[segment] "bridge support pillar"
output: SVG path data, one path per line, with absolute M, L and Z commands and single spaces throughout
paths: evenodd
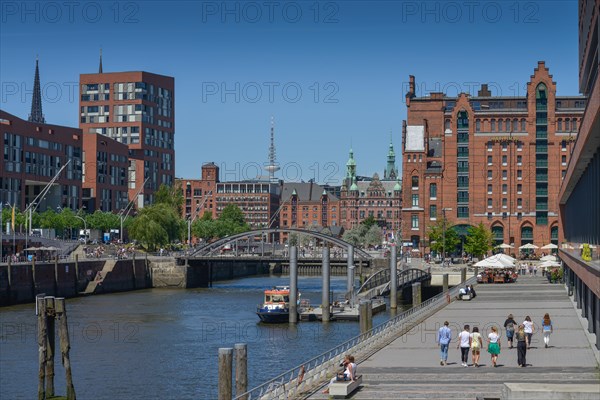
M 395 244 L 392 244 L 390 251 L 390 309 L 397 309 L 397 266 L 396 248 Z
M 322 322 L 328 322 L 330 319 L 330 298 L 329 300 L 330 292 L 330 248 L 326 245 L 324 245 L 322 255 L 322 318 Z
M 443 292 L 447 292 L 449 288 L 449 275 L 450 274 L 446 273 L 444 274 L 443 275 Z
M 422 289 L 420 281 L 412 284 L 412 306 L 414 307 L 420 304 L 421 304 L 422 294 Z
M 354 250 L 353 246 L 348 246 L 347 251 L 347 291 L 348 293 L 352 293 L 354 286 L 354 266 L 353 262 L 354 256 Z
M 232 400 L 232 368 L 233 348 L 219 348 L 218 355 L 218 400 Z
M 363 334 L 368 331 L 372 329 L 372 304 L 370 300 L 365 301 L 361 301 L 359 305 L 359 316 L 360 334 Z
M 292 246 L 289 248 L 290 254 L 289 268 L 290 278 L 290 286 L 289 309 L 289 323 L 293 324 L 297 323 L 298 314 L 297 313 L 297 290 L 298 268 L 298 259 L 297 246 Z
M 467 271 L 466 267 L 463 267 L 461 270 L 461 284 L 465 282 L 466 280 L 466 275 Z
M 239 343 L 234 345 L 236 364 L 235 371 L 236 391 L 236 395 L 238 397 L 247 391 L 247 385 L 248 381 L 247 376 L 247 344 L 243 343 Z M 240 400 L 246 400 L 245 396 L 244 398 Z

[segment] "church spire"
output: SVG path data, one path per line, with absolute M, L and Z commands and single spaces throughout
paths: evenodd
M 98 73 L 103 73 L 102 56 L 102 48 L 100 48 L 100 54 L 99 65 L 99 69 Z
M 39 74 L 39 59 L 36 55 L 36 64 L 34 82 L 32 101 L 31 109 L 31 113 L 29 116 L 28 121 L 36 123 L 45 123 L 44 116 L 42 112 L 42 105 L 41 90 Z
M 388 154 L 387 159 L 387 164 L 386 168 L 384 172 L 384 180 L 393 180 L 397 179 L 398 173 L 395 163 L 395 153 L 392 141 L 392 135 L 390 131 L 390 141 Z

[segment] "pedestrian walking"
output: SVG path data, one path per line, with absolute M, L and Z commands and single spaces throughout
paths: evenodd
M 515 336 L 517 343 L 518 365 L 521 367 L 526 367 L 527 340 L 527 336 L 524 330 L 524 325 L 520 324 L 516 333 Z
M 524 327 L 524 331 L 527 337 L 527 348 L 529 349 L 531 346 L 531 339 L 534 332 L 534 326 L 530 316 L 526 316 L 525 320 L 523 323 Z
M 506 331 L 506 335 L 508 344 L 509 344 L 509 348 L 512 349 L 513 347 L 513 338 L 515 330 L 517 323 L 514 319 L 512 314 L 509 314 L 507 318 L 504 323 L 504 327 Z
M 495 367 L 497 366 L 497 358 L 501 351 L 501 346 L 500 335 L 499 335 L 496 327 L 492 327 L 491 332 L 488 336 L 488 351 L 491 356 L 492 366 Z
M 534 265 L 533 269 L 534 275 L 535 276 L 537 276 L 537 272 L 538 268 L 537 265 Z
M 545 348 L 549 348 L 549 344 L 550 336 L 553 331 L 553 327 L 552 322 L 548 313 L 546 313 L 543 318 L 542 323 L 542 329 L 544 337 Z
M 449 322 L 445 320 L 444 326 L 439 329 L 437 338 L 440 346 L 440 365 L 445 366 L 447 363 L 448 353 L 448 349 L 452 334 L 449 326 Z
M 481 335 L 479 331 L 478 327 L 473 327 L 473 331 L 470 336 L 471 350 L 473 363 L 475 367 L 479 367 L 479 361 L 481 348 L 483 347 L 483 343 Z
M 470 328 L 469 325 L 465 325 L 463 331 L 458 335 L 459 342 L 457 345 L 457 350 L 460 346 L 461 354 L 462 367 L 468 367 L 468 357 L 471 344 Z

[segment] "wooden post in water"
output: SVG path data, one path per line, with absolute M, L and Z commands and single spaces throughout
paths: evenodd
M 46 339 L 47 337 L 46 360 L 46 394 L 49 398 L 55 395 L 54 387 L 54 380 L 55 372 L 54 365 L 55 343 L 55 298 L 52 296 L 45 296 L 45 305 L 47 330 Z
M 46 400 L 45 380 L 46 360 L 47 333 L 46 314 L 45 299 L 42 297 L 36 297 L 38 316 L 38 335 L 39 357 L 38 384 L 38 400 Z
M 289 323 L 292 324 L 297 323 L 298 314 L 297 313 L 297 286 L 298 270 L 297 247 L 292 245 L 289 250 L 290 250 L 290 259 L 289 263 L 290 273 L 290 284 L 289 307 Z
M 329 300 L 330 292 L 330 250 L 328 246 L 324 245 L 323 249 L 322 260 L 322 306 L 321 304 L 322 311 L 322 322 L 326 322 L 330 321 L 330 298 Z
M 446 273 L 444 274 L 443 275 L 443 292 L 447 292 L 449 288 L 449 275 L 450 274 Z
M 68 330 L 68 325 L 65 302 L 65 298 L 56 298 L 55 303 L 56 316 L 59 322 L 59 339 L 63 366 L 65 367 L 66 387 L 67 400 L 76 400 L 75 392 L 72 377 L 72 372 L 70 362 L 70 342 Z
M 372 301 L 369 300 L 367 303 L 367 322 L 366 331 L 370 331 L 373 327 L 373 318 L 372 305 Z
M 218 400 L 232 400 L 232 364 L 233 348 L 219 348 L 218 353 Z
M 392 243 L 390 251 L 390 263 L 389 267 L 390 269 L 390 309 L 397 309 L 397 270 L 396 251 L 396 247 L 395 243 Z
M 370 330 L 369 325 L 369 316 L 370 310 L 372 315 L 371 305 L 371 301 L 361 301 L 359 304 L 359 318 L 360 334 L 364 334 L 366 332 Z
M 421 282 L 417 282 L 412 284 L 412 307 L 414 307 L 420 304 L 421 304 L 422 295 L 421 294 Z
M 466 275 L 467 271 L 466 267 L 463 267 L 461 270 L 461 284 L 465 282 L 466 280 Z
M 354 286 L 354 263 L 353 265 L 354 257 L 354 247 L 350 245 L 349 245 L 347 249 L 347 291 L 351 296 Z M 348 299 L 351 300 L 352 302 L 352 299 Z
M 247 390 L 248 379 L 247 372 L 247 344 L 243 343 L 234 345 L 236 364 L 235 378 L 236 382 L 236 396 L 239 396 L 248 391 Z M 245 396 L 239 400 L 246 400 L 247 396 Z

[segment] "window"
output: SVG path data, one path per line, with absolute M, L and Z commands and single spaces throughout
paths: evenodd
M 504 155 L 502 157 L 502 165 L 505 166 L 507 165 L 507 157 L 508 156 Z
M 574 118 L 572 121 L 572 131 L 577 131 L 577 119 Z
M 500 133 L 503 129 L 503 122 L 502 120 L 498 120 L 498 130 Z
M 567 118 L 565 120 L 565 131 L 568 132 L 571 130 L 570 124 L 570 120 L 571 119 Z
M 522 151 L 522 142 L 518 141 L 517 142 L 517 151 Z
M 431 183 L 430 186 L 430 198 L 432 199 L 436 199 L 437 195 L 437 184 L 433 183 Z
M 564 141 L 561 141 L 561 151 L 566 151 L 567 149 L 566 150 L 567 145 L 566 147 L 567 144 L 566 141 L 562 140 Z
M 557 131 L 560 132 L 563 130 L 562 127 L 562 119 L 558 119 L 557 124 Z
M 445 122 L 445 130 L 449 130 L 451 126 L 451 123 L 449 119 L 446 119 Z
M 487 208 L 491 209 L 493 206 L 493 200 L 490 198 L 488 198 L 487 201 Z
M 487 157 L 487 162 L 488 166 L 491 166 L 492 165 L 492 161 L 493 157 L 491 155 Z
M 509 119 L 506 119 L 505 124 L 505 128 L 506 132 L 510 132 L 511 131 L 510 127 L 511 129 L 511 124 Z
M 566 164 L 566 155 L 562 155 L 561 158 L 561 163 L 564 167 Z
M 478 118 L 476 121 L 476 132 L 480 132 L 481 130 L 481 122 Z
M 417 176 L 412 176 L 411 180 L 412 182 L 412 189 L 418 189 L 419 185 L 419 177 Z
M 419 205 L 419 195 L 417 194 L 413 194 L 412 197 L 412 207 L 418 207 Z
M 521 119 L 521 130 L 522 132 L 526 132 L 526 121 L 525 119 Z
M 502 208 L 505 208 L 503 209 L 507 208 L 507 200 L 508 199 L 504 198 L 502 200 Z
M 566 175 L 566 170 L 562 170 L 561 173 L 561 178 L 564 179 Z
M 492 180 L 493 174 L 492 170 L 488 170 L 487 173 L 487 178 L 488 180 Z
M 519 129 L 518 122 L 520 122 L 516 119 L 513 119 L 513 132 L 517 132 Z
M 522 194 L 522 184 L 517 184 L 517 194 Z
M 490 152 L 493 150 L 493 144 L 490 140 L 488 143 L 487 141 L 487 151 Z
M 517 170 L 517 178 L 518 180 L 522 180 L 522 170 Z
M 437 217 L 437 206 L 435 205 L 430 205 L 429 213 L 430 215 L 430 219 L 436 219 Z
M 502 180 L 507 180 L 507 170 L 502 170 Z
M 507 142 L 502 142 L 502 151 L 507 151 Z
M 517 156 L 517 165 L 520 166 L 522 165 L 522 156 L 518 155 L 520 156 Z
M 488 194 L 492 194 L 492 186 L 493 185 L 489 184 L 487 186 L 487 192 Z
M 502 184 L 502 194 L 507 194 L 507 184 Z
M 418 230 L 419 228 L 419 224 L 418 215 L 412 215 L 411 218 L 411 229 L 414 230 Z
M 522 208 L 522 198 L 517 198 L 517 208 L 520 209 Z
M 494 132 L 495 132 L 496 128 L 496 122 L 493 118 L 491 121 L 491 131 Z

